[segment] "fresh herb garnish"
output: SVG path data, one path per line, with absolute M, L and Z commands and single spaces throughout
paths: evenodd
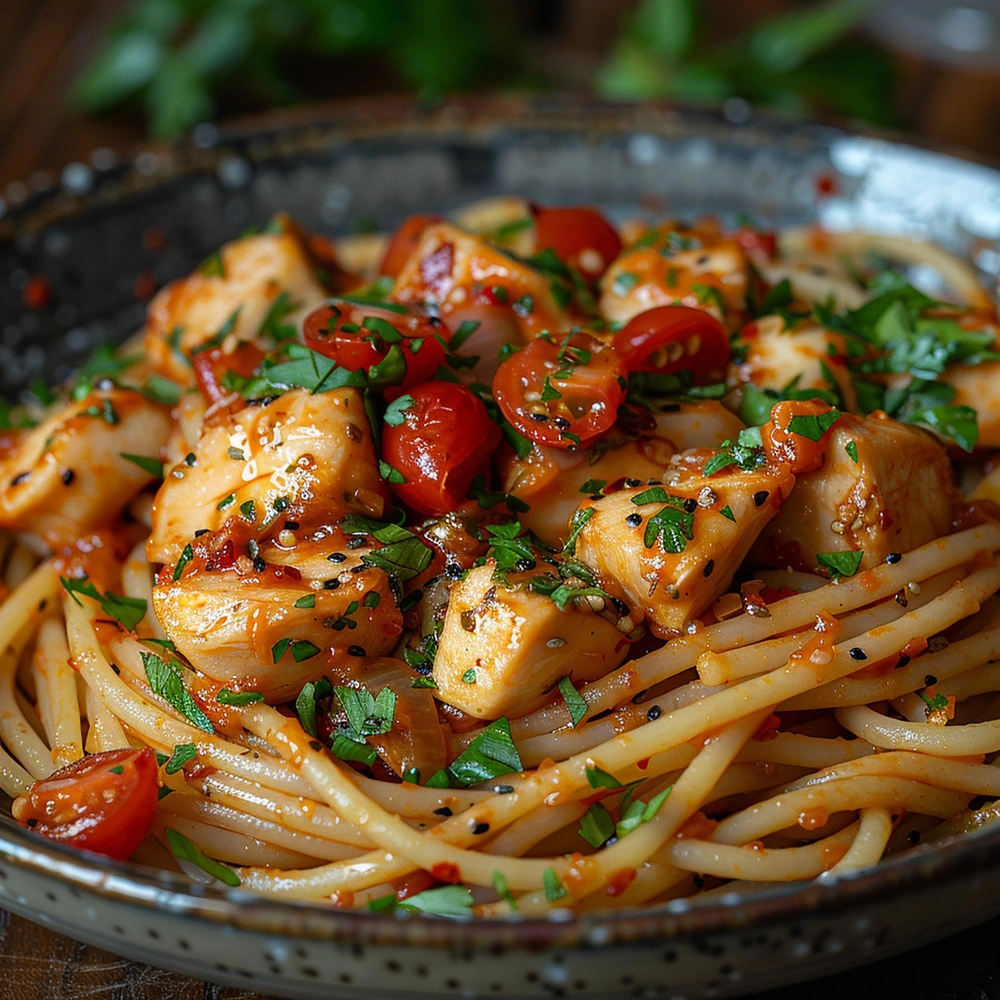
M 198 728 L 208 733 L 214 733 L 214 728 L 211 722 L 184 686 L 182 679 L 182 668 L 176 660 L 168 662 L 157 655 L 143 650 L 140 654 L 149 685 L 154 694 L 162 698 Z

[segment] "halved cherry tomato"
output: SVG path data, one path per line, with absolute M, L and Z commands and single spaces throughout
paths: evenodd
M 464 501 L 475 476 L 488 473 L 492 454 L 500 443 L 501 432 L 490 417 L 483 402 L 470 390 L 458 384 L 440 381 L 425 383 L 409 391 L 414 401 L 403 411 L 403 422 L 394 427 L 387 423 L 383 428 L 382 451 L 384 460 L 404 477 L 404 483 L 391 483 L 392 488 L 402 501 L 420 513 L 438 515 L 453 510 Z
M 744 226 L 731 233 L 731 238 L 735 240 L 744 250 L 751 254 L 756 254 L 772 260 L 777 256 L 777 240 L 776 233 L 772 230 L 759 230 Z
M 115 750 L 89 755 L 33 784 L 26 798 L 18 801 L 14 812 L 19 823 L 52 840 L 120 860 L 128 859 L 152 828 L 158 797 L 157 764 L 153 750 L 146 748 Z
M 399 346 L 406 364 L 406 372 L 401 383 L 385 388 L 386 399 L 393 399 L 406 389 L 432 378 L 445 360 L 445 350 L 438 338 L 449 339 L 448 330 L 440 319 L 401 306 L 356 305 L 342 301 L 320 307 L 307 316 L 304 325 L 304 338 L 307 346 L 348 369 L 368 371 L 385 360 L 394 346 Z
M 255 368 L 265 356 L 264 352 L 253 343 L 241 343 L 232 352 L 225 352 L 220 346 L 195 353 L 192 359 L 192 364 L 198 385 L 208 404 L 216 404 L 231 394 L 232 390 L 225 388 L 225 377 L 229 371 L 243 378 L 250 376 Z
M 442 217 L 435 215 L 414 215 L 409 217 L 400 225 L 391 238 L 385 252 L 380 268 L 380 274 L 397 277 L 414 251 L 427 227 L 441 221 Z
M 596 210 L 584 207 L 562 208 L 548 208 L 532 205 L 531 209 L 535 222 L 537 251 L 552 249 L 562 261 L 576 268 L 587 278 L 593 280 L 599 277 L 622 250 L 622 242 L 612 225 Z
M 723 380 L 730 355 L 729 337 L 724 325 L 704 310 L 678 305 L 669 305 L 650 309 L 635 316 L 614 336 L 613 347 L 630 371 L 656 372 L 666 374 L 691 371 L 695 384 L 707 384 Z
M 595 338 L 579 332 L 558 343 L 540 337 L 502 363 L 493 379 L 493 395 L 505 417 L 519 432 L 537 443 L 572 450 L 586 443 L 611 427 L 615 421 L 619 405 L 624 401 L 627 387 L 626 370 L 617 352 Z
M 770 419 L 761 429 L 762 441 L 766 454 L 771 462 L 788 464 L 795 475 L 817 470 L 823 465 L 827 439 L 834 420 L 819 422 L 808 418 L 820 418 L 834 411 L 831 406 L 819 399 L 779 401 L 772 407 Z M 801 428 L 806 434 L 793 429 L 792 420 L 805 418 L 809 423 Z

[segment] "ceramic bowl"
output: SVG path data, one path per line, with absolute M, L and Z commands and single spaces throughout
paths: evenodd
M 388 229 L 410 212 L 443 212 L 491 194 L 518 193 L 546 203 L 597 204 L 613 215 L 714 212 L 731 222 L 742 212 L 768 224 L 821 223 L 930 237 L 969 256 L 993 285 L 1000 270 L 1000 172 L 964 159 L 886 138 L 764 118 L 733 101 L 720 113 L 619 105 L 572 98 L 491 97 L 465 100 L 428 112 L 394 99 L 314 110 L 276 122 L 219 130 L 204 125 L 184 147 L 146 151 L 122 164 L 105 151 L 65 169 L 58 188 L 34 194 L 0 214 L 0 392 L 15 397 L 35 378 L 58 381 L 99 342 L 121 340 L 140 325 L 150 289 L 188 272 L 219 244 L 284 209 L 315 229 L 338 234 L 370 226 Z M 688 997 L 730 995 L 829 973 L 929 941 L 1000 913 L 1000 829 L 934 848 L 922 847 L 836 882 L 760 888 L 749 896 L 734 892 L 643 910 L 574 916 L 559 912 L 544 920 L 460 922 L 344 911 L 281 902 L 195 885 L 177 876 L 65 850 L 16 827 L 0 802 L 0 906 L 107 950 L 193 976 L 285 997 L 543 996 Z M 32 311 L 23 305 L 25 286 L 43 274 L 52 292 L 46 307 Z

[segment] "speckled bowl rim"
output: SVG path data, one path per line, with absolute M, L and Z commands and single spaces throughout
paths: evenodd
M 695 901 L 675 900 L 656 908 L 574 914 L 559 910 L 545 918 L 482 919 L 459 921 L 404 914 L 378 914 L 257 896 L 241 890 L 199 885 L 173 873 L 106 859 L 58 845 L 19 827 L 6 813 L 0 813 L 0 860 L 107 899 L 242 929 L 297 938 L 439 948 L 504 945 L 529 949 L 586 947 L 676 939 L 826 914 L 908 893 L 1000 863 L 1000 827 L 953 842 L 916 848 L 868 870 L 833 881 L 768 889 L 746 899 L 733 892 Z M 328 147 L 330 140 L 476 135 L 500 128 L 543 128 L 567 132 L 712 136 L 737 129 L 760 143 L 813 143 L 856 134 L 825 124 L 803 123 L 757 112 L 737 123 L 720 111 L 655 104 L 634 105 L 574 95 L 501 95 L 463 97 L 427 111 L 408 98 L 395 97 L 336 102 L 266 117 L 239 120 L 174 146 L 151 147 L 94 172 L 93 182 L 83 194 L 57 186 L 32 194 L 0 218 L 0 241 L 32 239 L 46 228 L 98 207 L 104 210 L 138 193 L 214 169 L 233 154 L 257 163 L 301 155 Z M 993 166 L 977 156 L 882 131 L 866 130 L 860 133 L 902 147 L 919 148 Z

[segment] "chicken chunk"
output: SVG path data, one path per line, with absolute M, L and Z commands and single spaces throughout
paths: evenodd
M 155 296 L 149 307 L 145 332 L 147 358 L 160 373 L 182 384 L 192 384 L 193 378 L 189 360 L 191 353 L 224 332 L 222 345 L 261 341 L 265 320 L 282 293 L 289 311 L 280 317 L 280 323 L 300 329 L 303 318 L 325 300 L 325 291 L 314 275 L 311 259 L 293 227 L 286 230 L 243 237 L 226 245 L 189 277 L 170 283 Z
M 427 227 L 418 246 L 397 278 L 392 298 L 403 304 L 436 303 L 445 322 L 455 309 L 473 304 L 507 305 L 525 337 L 532 338 L 544 330 L 555 332 L 568 330 L 572 325 L 571 317 L 552 295 L 552 277 L 509 256 L 486 241 L 445 223 Z
M 625 323 L 637 314 L 659 306 L 677 304 L 703 309 L 722 320 L 732 319 L 744 309 L 749 270 L 746 253 L 736 240 L 725 237 L 709 227 L 690 228 L 678 225 L 667 224 L 649 231 L 615 260 L 601 279 L 601 314 L 609 320 Z
M 1000 383 L 1000 362 L 987 362 L 979 365 L 953 365 L 942 374 L 941 380 L 954 387 L 957 392 L 952 404 L 969 406 L 977 410 L 979 432 L 977 448 L 1000 448 L 1000 392 L 996 389 Z
M 509 584 L 494 579 L 494 565 L 489 562 L 473 570 L 453 588 L 433 668 L 439 699 L 477 718 L 486 719 L 522 715 L 540 706 L 561 678 L 568 675 L 575 681 L 590 681 L 603 675 L 622 662 L 629 644 L 611 619 L 572 604 L 562 612 L 551 598 L 528 588 L 525 574 L 511 575 Z
M 777 315 L 764 317 L 743 328 L 742 335 L 748 346 L 745 361 L 738 367 L 742 380 L 752 382 L 759 388 L 779 391 L 794 381 L 797 389 L 835 389 L 849 405 L 853 405 L 855 393 L 846 363 L 847 347 L 845 336 L 813 323 L 798 324 L 793 330 L 788 328 L 783 318 Z
M 270 701 L 279 702 L 295 695 L 307 679 L 323 674 L 326 660 L 319 654 L 355 647 L 369 656 L 389 654 L 402 631 L 402 621 L 385 572 L 373 566 L 356 573 L 325 563 L 325 578 L 343 582 L 333 590 L 324 585 L 328 580 L 310 577 L 267 562 L 261 570 L 244 557 L 225 569 L 213 569 L 200 565 L 157 585 L 153 591 L 154 610 L 168 637 L 198 670 L 225 686 L 261 691 Z
M 61 409 L 27 434 L 0 461 L 0 526 L 36 532 L 54 548 L 74 541 L 84 533 L 113 521 L 133 498 L 157 476 L 147 468 L 123 457 L 123 453 L 158 461 L 171 429 L 169 410 L 128 389 L 112 389 L 95 392 Z
M 726 440 L 736 440 L 745 426 L 738 416 L 715 400 L 674 403 L 652 411 L 656 426 L 655 436 L 669 441 L 677 452 L 703 448 L 713 448 Z
M 292 390 L 265 406 L 247 406 L 234 414 L 222 412 L 206 425 L 192 458 L 184 460 L 168 473 L 154 503 L 152 532 L 146 547 L 151 562 L 173 563 L 198 530 L 216 530 L 230 515 L 243 514 L 263 531 L 273 524 L 279 512 L 299 520 L 338 516 L 347 510 L 379 518 L 390 496 L 381 477 L 361 396 L 353 387 L 317 394 L 301 389 Z
M 585 562 L 596 569 L 605 589 L 644 610 L 651 628 L 662 637 L 674 634 L 703 612 L 726 587 L 755 540 L 792 491 L 795 480 L 785 465 L 761 467 L 752 472 L 733 471 L 732 467 L 707 478 L 694 471 L 674 473 L 670 486 L 626 488 L 604 497 L 584 500 L 576 523 L 587 519 L 577 539 L 575 552 Z
M 950 532 L 960 496 L 954 484 L 951 465 L 946 452 L 929 432 L 885 417 L 860 418 L 844 414 L 828 433 L 824 465 L 815 471 L 799 475 L 793 493 L 761 535 L 751 553 L 751 561 L 760 564 L 816 572 L 818 553 L 864 552 L 859 568 L 869 569 L 883 562 L 887 553 L 908 551 Z

